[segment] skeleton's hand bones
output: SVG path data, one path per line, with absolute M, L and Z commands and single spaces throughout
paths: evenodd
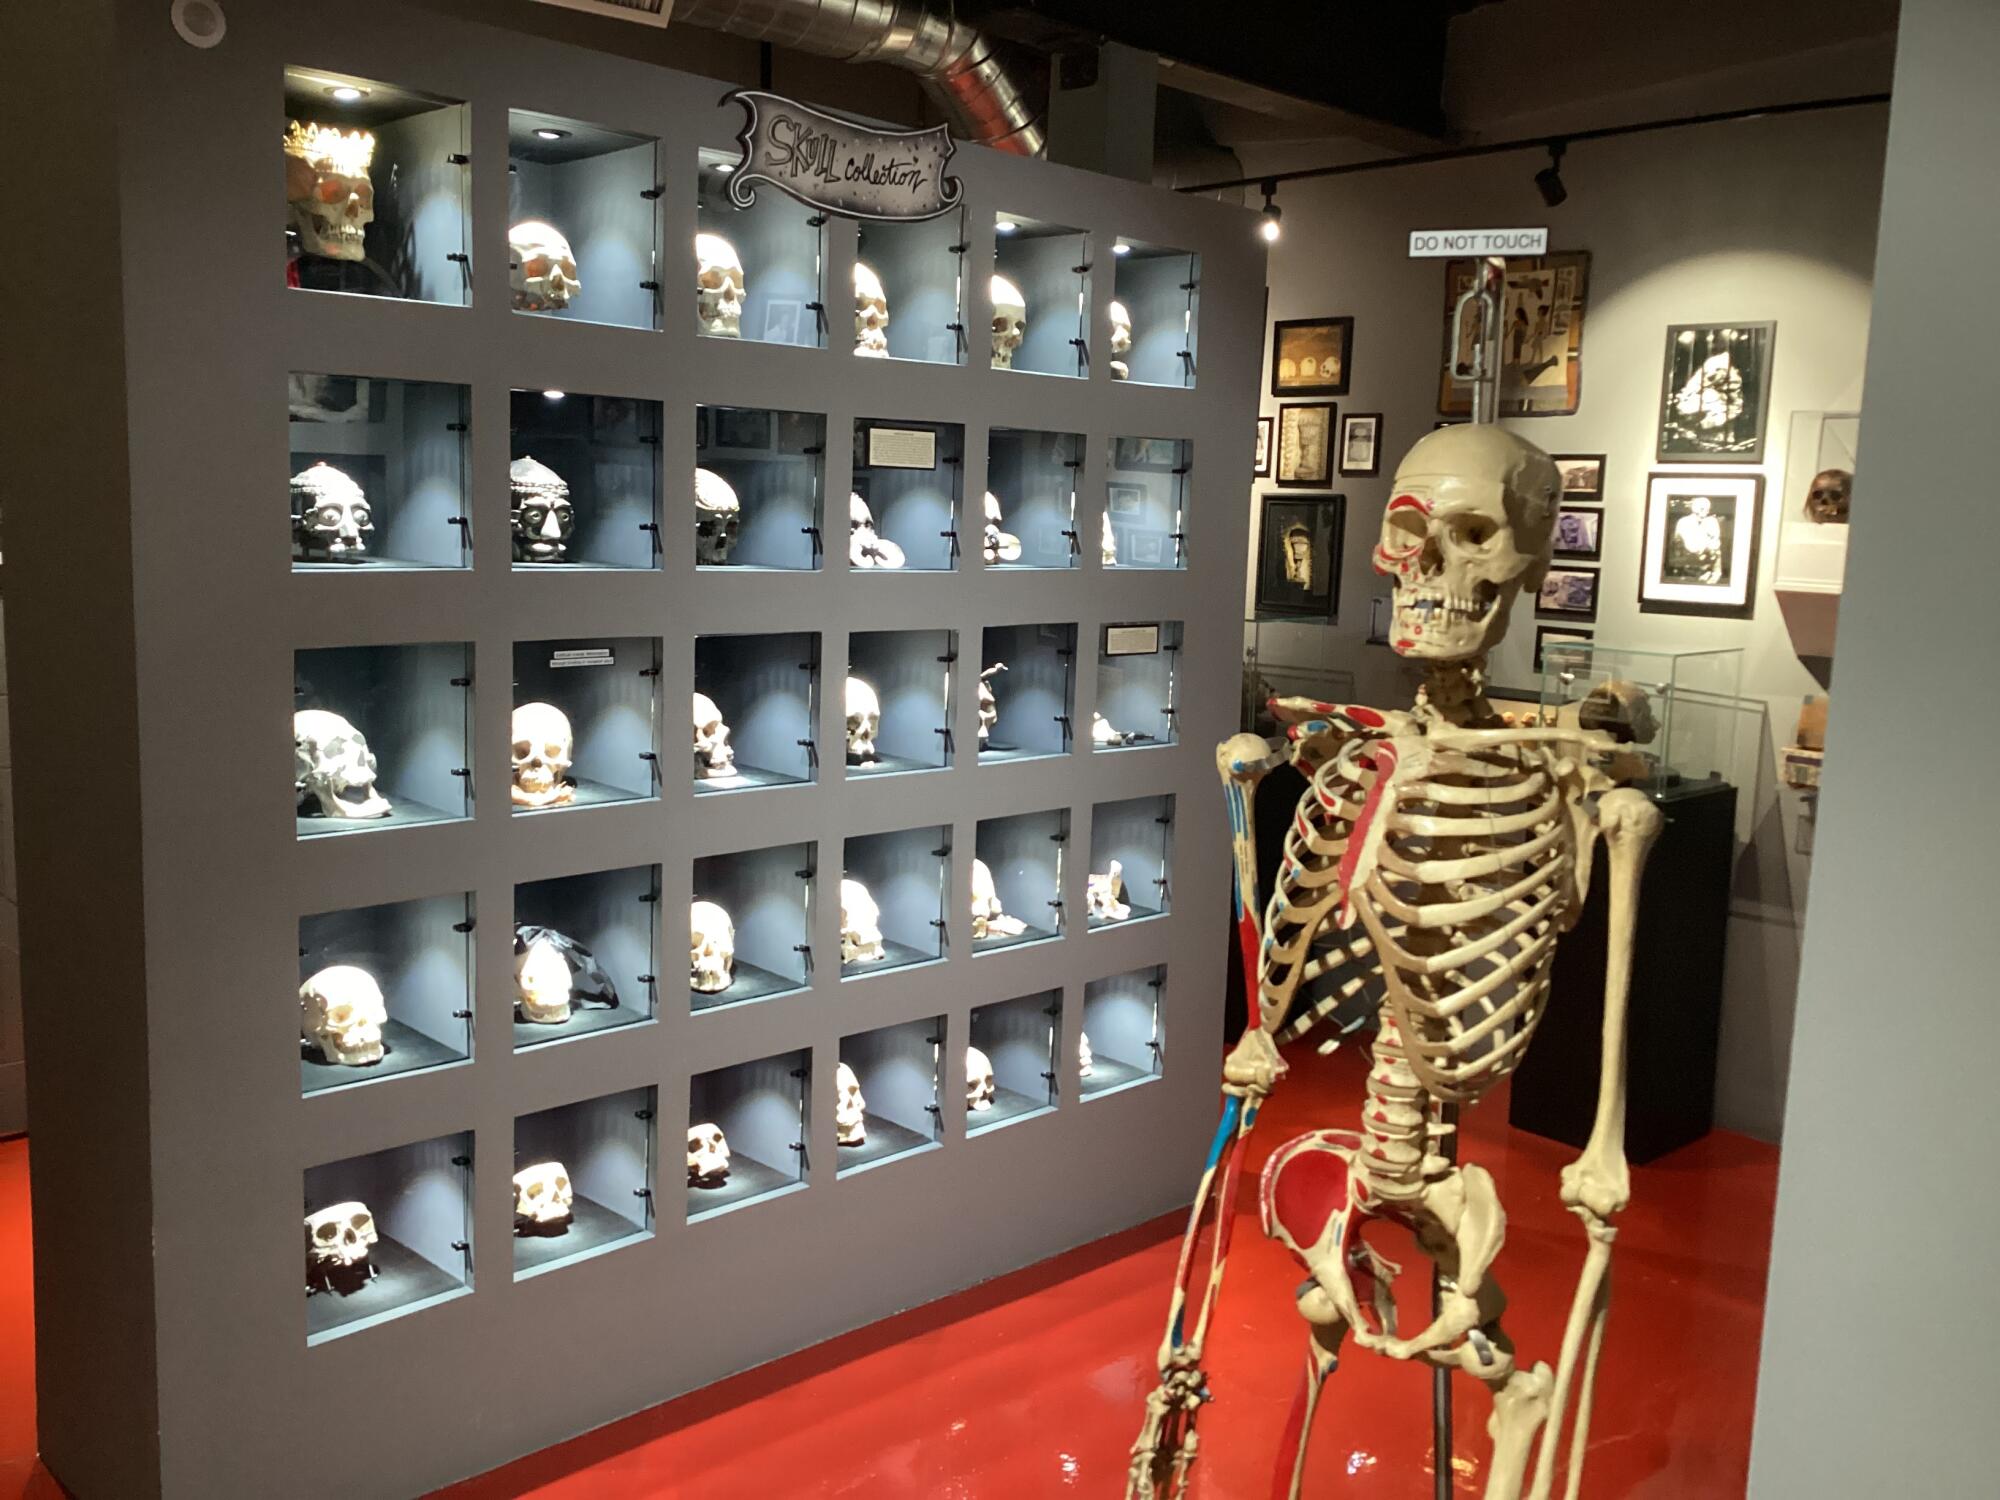
M 1250 1025 L 1224 1062 L 1224 1092 L 1240 1096 L 1248 1094 L 1260 1098 L 1269 1094 L 1276 1083 L 1288 1070 L 1269 1033 L 1257 1025 Z

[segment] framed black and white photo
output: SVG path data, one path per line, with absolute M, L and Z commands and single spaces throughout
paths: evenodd
M 1562 501 L 1568 504 L 1597 504 L 1603 499 L 1603 477 L 1606 455 L 1554 454 L 1553 459 L 1562 477 Z
M 714 411 L 713 437 L 718 448 L 763 452 L 771 446 L 771 412 L 753 408 L 717 407 Z
M 1272 469 L 1272 453 L 1274 429 L 1274 418 L 1266 416 L 1258 418 L 1253 477 L 1264 478 L 1270 476 Z
M 1600 573 L 1595 569 L 1552 566 L 1543 579 L 1536 602 L 1537 617 L 1548 618 L 1594 620 L 1597 612 Z
M 1746 618 L 1752 615 L 1763 480 L 1761 474 L 1697 474 L 1655 471 L 1649 478 L 1639 600 L 1643 612 Z
M 1258 617 L 1333 620 L 1337 612 L 1345 499 L 1343 494 L 1295 495 L 1266 494 L 1262 497 L 1255 607 Z
M 1567 642 L 1590 643 L 1594 638 L 1593 632 L 1568 627 L 1543 625 L 1536 628 L 1534 668 L 1538 675 L 1548 670 L 1549 662 L 1545 653 L 1547 646 Z
M 1559 559 L 1598 560 L 1601 555 L 1601 530 L 1604 514 L 1601 509 L 1564 506 L 1558 508 L 1553 543 L 1553 555 Z
M 1667 334 L 1657 452 L 1658 462 L 1712 462 L 1755 463 L 1762 462 L 1776 322 L 1672 325 Z
M 1282 405 L 1279 414 L 1274 478 L 1279 485 L 1317 486 L 1329 483 L 1332 476 L 1332 450 L 1333 430 L 1337 409 L 1333 403 L 1299 403 Z
M 1351 316 L 1279 321 L 1273 325 L 1270 393 L 1276 397 L 1347 394 L 1349 388 L 1351 353 L 1354 320 Z
M 773 298 L 767 303 L 764 342 L 795 345 L 798 341 L 805 306 L 800 300 Z
M 1143 486 L 1108 482 L 1107 487 L 1107 510 L 1114 516 L 1136 514 L 1143 510 L 1146 494 Z
M 1342 477 L 1376 477 L 1380 471 L 1381 413 L 1349 413 L 1341 418 L 1338 469 Z

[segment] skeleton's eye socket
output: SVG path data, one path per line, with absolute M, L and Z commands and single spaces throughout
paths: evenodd
M 531 1200 L 539 1197 L 544 1189 L 544 1184 L 538 1181 L 529 1184 L 526 1189 L 525 1196 Z
M 372 1218 L 365 1214 L 356 1214 L 350 1221 L 352 1229 L 364 1233 L 372 1228 Z
M 558 1175 L 555 1180 L 555 1189 L 559 1192 L 566 1192 L 569 1188 L 569 1180 L 564 1176 Z
M 1390 512 L 1387 521 L 1387 529 L 1392 539 L 1402 544 L 1412 546 L 1420 544 L 1428 536 L 1428 518 L 1420 511 L 1408 508 Z
M 1490 518 L 1479 516 L 1454 518 L 1452 525 L 1454 534 L 1459 541 L 1474 547 L 1482 547 L 1491 542 L 1498 532 L 1498 527 Z
M 315 186 L 315 195 L 321 202 L 331 204 L 344 199 L 348 194 L 348 188 L 342 180 L 328 177 L 320 177 Z
M 533 747 L 531 742 L 527 740 L 516 740 L 513 745 L 513 757 L 518 760 L 527 758 L 532 752 Z
M 547 759 L 560 759 L 564 753 L 564 747 L 556 742 L 550 742 L 544 746 L 543 754 Z
M 724 283 L 725 279 L 720 269 L 708 268 L 698 272 L 698 285 L 704 289 L 713 290 L 720 288 Z

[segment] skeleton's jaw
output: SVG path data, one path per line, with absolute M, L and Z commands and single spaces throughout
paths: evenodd
M 346 219 L 329 217 L 314 211 L 307 214 L 302 224 L 303 236 L 308 250 L 325 258 L 353 261 L 365 259 L 365 229 L 363 225 Z
M 1510 597 L 1496 585 L 1479 579 L 1465 592 L 1454 592 L 1442 583 L 1399 587 L 1395 593 L 1395 608 L 1391 636 L 1392 648 L 1402 656 L 1433 660 L 1458 660 L 1485 654 L 1493 641 L 1505 632 Z
M 533 771 L 525 769 L 517 773 L 511 791 L 511 801 L 516 807 L 541 808 L 568 804 L 574 800 L 574 787 L 559 779 L 553 771 Z
M 350 1066 L 363 1066 L 380 1062 L 386 1054 L 379 1028 L 371 1026 L 325 1038 L 321 1041 L 321 1049 L 329 1062 Z
M 374 782 L 370 781 L 358 783 L 329 783 L 316 790 L 315 796 L 325 816 L 353 819 L 369 819 L 388 816 L 392 805 L 375 791 Z

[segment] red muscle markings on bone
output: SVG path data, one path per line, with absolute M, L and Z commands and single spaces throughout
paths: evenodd
M 1378 773 L 1364 800 L 1363 807 L 1355 820 L 1338 868 L 1338 881 L 1342 895 L 1337 911 L 1337 920 L 1344 931 L 1351 922 L 1352 883 L 1365 842 L 1378 814 L 1398 759 L 1398 753 L 1392 743 L 1371 747 L 1365 754 Z
M 1336 1152 L 1311 1146 L 1312 1137 L 1306 1137 L 1275 1154 L 1267 1165 L 1261 1189 L 1267 1233 L 1275 1223 L 1302 1249 L 1317 1244 L 1331 1222 L 1349 1207 L 1349 1174 L 1346 1162 Z

